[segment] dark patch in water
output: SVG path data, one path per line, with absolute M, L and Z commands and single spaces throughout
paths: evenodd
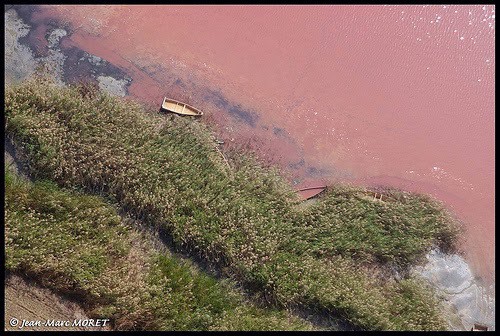
M 302 159 L 301 160 L 295 163 L 289 163 L 289 167 L 292 169 L 297 170 L 305 166 L 305 161 L 306 160 Z
M 81 49 L 74 46 L 62 48 L 63 54 L 67 57 L 64 63 L 63 70 L 64 68 L 63 78 L 65 83 L 72 83 L 89 79 L 89 77 L 96 78 L 99 76 L 108 76 L 117 79 L 124 79 L 128 81 L 127 88 L 130 84 L 131 80 L 127 75 L 125 71 L 109 62 L 101 58 L 97 64 L 90 61 L 92 55 Z
M 255 128 L 257 122 L 259 118 L 258 114 L 252 111 L 244 109 L 238 104 L 232 104 L 223 96 L 221 92 L 216 91 L 208 89 L 206 95 L 205 93 L 204 100 L 212 102 L 216 106 L 222 110 L 229 112 L 230 115 L 237 120 L 245 123 Z
M 186 88 L 186 86 L 181 79 L 180 80 L 179 78 L 175 80 L 174 85 L 181 86 L 179 87 Z
M 10 5 L 8 9 L 13 8 L 17 13 L 20 18 L 26 23 L 31 23 L 32 21 L 33 15 L 38 9 L 36 5 Z
M 47 40 L 44 36 L 46 35 L 47 27 L 43 22 L 36 22 L 33 20 L 34 14 L 38 10 L 37 6 L 31 5 L 21 6 L 23 5 L 14 5 L 9 8 L 15 10 L 18 16 L 24 23 L 30 27 L 28 34 L 19 38 L 19 44 L 29 47 L 32 51 L 35 58 L 44 57 L 48 56 L 48 52 L 49 50 Z
M 165 79 L 166 69 L 162 66 L 160 64 L 156 64 L 140 65 L 134 62 L 131 62 L 132 64 L 142 71 L 149 77 L 157 81 Z
M 287 134 L 283 128 L 275 127 L 273 127 L 273 132 L 276 136 L 283 137 L 287 137 Z
M 224 98 L 220 92 L 209 90 L 208 94 L 205 96 L 206 100 L 211 101 L 219 108 L 223 109 L 227 109 L 229 104 L 229 102 Z
M 96 78 L 99 76 L 109 76 L 118 79 L 123 79 L 127 80 L 126 91 L 130 85 L 131 79 L 127 76 L 125 71 L 103 59 L 96 63 L 91 62 L 92 55 L 77 47 L 73 46 L 69 46 L 65 47 L 63 41 L 67 40 L 74 30 L 70 25 L 58 21 L 53 18 L 36 18 L 35 14 L 44 10 L 35 5 L 15 5 L 10 7 L 16 11 L 20 19 L 31 28 L 27 35 L 19 39 L 19 43 L 29 47 L 33 52 L 36 59 L 49 56 L 50 46 L 49 48 L 48 39 L 51 33 L 56 29 L 64 29 L 68 35 L 62 37 L 59 41 L 59 45 L 54 46 L 55 50 L 63 53 L 66 57 L 63 66 L 62 80 L 66 83 L 73 83 L 81 81 L 86 81 L 97 82 Z
M 186 84 L 179 78 L 176 78 L 166 67 L 159 63 L 149 63 L 145 65 L 139 64 L 133 60 L 129 60 L 130 63 L 145 74 L 149 78 L 153 80 L 158 83 L 161 87 L 172 86 L 176 86 L 186 88 Z
M 27 35 L 19 39 L 19 43 L 27 46 L 31 48 L 35 54 L 35 57 L 44 57 L 48 55 L 48 47 L 47 38 L 54 29 L 59 28 L 64 29 L 70 36 L 73 30 L 69 23 L 62 23 L 53 18 L 43 17 L 44 16 L 36 18 L 35 13 L 42 13 L 43 9 L 36 5 L 14 5 L 9 7 L 15 11 L 20 19 L 31 28 Z
M 17 13 L 20 18 L 27 24 L 33 27 L 44 25 L 53 29 L 58 28 L 64 29 L 68 34 L 69 37 L 75 30 L 69 22 L 61 22 L 54 18 L 42 16 L 36 17 L 35 13 L 43 14 L 44 10 L 41 6 L 37 5 L 13 5 L 12 7 Z
M 257 114 L 253 112 L 251 112 L 247 110 L 242 109 L 241 105 L 232 105 L 229 109 L 228 111 L 231 115 L 237 119 L 242 121 L 253 127 L 257 126 L 256 125 L 256 122 L 258 118 Z
M 306 171 L 307 176 L 312 177 L 319 177 L 329 175 L 329 174 L 328 170 L 319 168 L 312 166 L 310 167 L 308 167 Z
M 67 83 L 73 83 L 87 78 L 94 73 L 92 66 L 89 61 L 80 61 L 81 57 L 82 58 L 86 59 L 86 53 L 82 50 L 76 47 L 69 47 L 64 49 L 64 55 L 67 57 L 64 63 L 63 70 L 64 68 L 63 80 Z

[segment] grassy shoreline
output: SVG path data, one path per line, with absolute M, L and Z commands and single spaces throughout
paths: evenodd
M 32 280 L 63 295 L 76 298 L 93 318 L 110 318 L 115 330 L 312 330 L 311 325 L 283 311 L 260 308 L 248 302 L 229 281 L 220 281 L 198 270 L 188 261 L 179 259 L 164 249 L 160 251 L 154 247 L 149 237 L 128 224 L 117 214 L 116 209 L 101 198 L 64 190 L 49 181 L 29 182 L 6 170 L 5 174 L 6 186 L 6 271 Z
M 364 196 L 366 189 L 340 185 L 333 186 L 316 204 L 304 209 L 298 207 L 294 192 L 278 172 L 261 167 L 258 161 L 242 153 L 226 153 L 231 169 L 229 174 L 226 164 L 215 149 L 214 138 L 210 130 L 202 124 L 181 118 L 168 119 L 158 113 L 145 111 L 140 105 L 79 86 L 58 88 L 45 78 L 38 78 L 6 90 L 6 132 L 27 155 L 30 173 L 37 178 L 53 179 L 61 186 L 102 194 L 119 204 L 122 211 L 168 233 L 177 248 L 197 256 L 220 271 L 223 276 L 232 278 L 254 295 L 256 299 L 281 308 L 300 306 L 334 314 L 363 329 L 392 330 L 425 330 L 444 329 L 446 325 L 440 315 L 438 304 L 431 290 L 404 272 L 436 245 L 446 250 L 454 250 L 458 233 L 457 223 L 441 204 L 425 196 L 389 189 L 384 192 L 393 198 L 393 202 L 374 202 Z M 374 275 L 369 268 L 381 270 L 380 274 L 391 273 L 393 269 L 399 269 L 402 279 Z

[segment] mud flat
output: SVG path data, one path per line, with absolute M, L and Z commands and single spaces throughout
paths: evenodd
M 495 291 L 494 284 L 487 288 L 486 286 L 474 276 L 469 266 L 463 258 L 457 254 L 447 255 L 439 251 L 433 250 L 427 256 L 427 263 L 414 269 L 415 273 L 420 275 L 435 287 L 444 300 L 448 307 L 446 314 L 450 329 L 455 330 L 470 330 L 475 323 L 488 326 L 488 330 L 495 330 Z
M 63 43 L 70 35 L 66 27 L 59 27 L 44 22 L 31 25 L 22 18 L 15 8 L 6 8 L 4 15 L 5 19 L 5 83 L 13 83 L 20 82 L 36 72 L 38 67 L 43 66 L 56 80 L 61 85 L 68 84 L 80 80 L 93 81 L 103 90 L 110 94 L 123 97 L 127 94 L 127 88 L 130 84 L 131 78 L 127 77 L 123 71 L 101 58 L 86 52 L 76 47 Z
M 22 80 L 34 73 L 37 63 L 33 54 L 29 47 L 19 43 L 19 38 L 26 36 L 30 29 L 18 16 L 15 10 L 11 9 L 5 11 L 5 81 L 8 83 Z

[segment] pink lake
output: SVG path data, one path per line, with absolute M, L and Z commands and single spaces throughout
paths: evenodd
M 265 147 L 270 157 L 287 168 L 292 176 L 316 182 L 345 181 L 365 185 L 383 184 L 430 194 L 443 201 L 466 225 L 464 248 L 467 258 L 477 273 L 488 283 L 494 283 L 495 180 L 494 143 L 495 6 L 478 5 L 400 6 L 232 6 L 44 6 L 46 16 L 59 16 L 77 29 L 65 42 L 97 55 L 126 70 L 133 79 L 128 94 L 158 105 L 165 95 L 184 100 L 204 110 L 208 119 L 215 121 L 226 140 L 234 138 L 254 139 Z M 193 88 L 212 88 L 231 102 L 255 113 L 253 123 L 246 124 L 230 118 L 224 108 L 202 97 Z M 168 69 L 168 73 L 145 71 L 152 68 Z M 185 86 L 173 85 L 177 77 Z

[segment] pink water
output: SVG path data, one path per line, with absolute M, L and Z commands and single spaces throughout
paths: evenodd
M 283 162 L 294 162 L 301 159 L 323 171 L 322 181 L 342 180 L 366 185 L 384 184 L 431 194 L 445 202 L 467 225 L 464 247 L 473 268 L 489 283 L 494 282 L 494 166 L 494 68 L 495 6 L 469 6 L 436 6 L 45 6 L 50 15 L 58 15 L 79 28 L 66 43 L 70 43 L 126 69 L 134 80 L 129 92 L 136 97 L 159 104 L 164 95 L 190 99 L 210 117 L 234 130 L 233 136 L 261 138 L 278 153 L 275 157 Z M 138 68 L 158 64 L 169 69 L 186 82 L 194 82 L 218 89 L 228 99 L 257 112 L 260 117 L 258 124 L 282 128 L 288 140 L 269 140 L 269 132 L 259 127 L 245 127 L 227 117 L 227 113 L 197 98 L 197 93 L 172 86 L 161 86 L 172 81 L 157 74 L 154 80 Z

